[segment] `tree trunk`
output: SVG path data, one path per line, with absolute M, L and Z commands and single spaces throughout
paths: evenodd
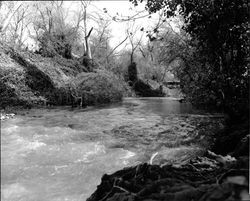
M 130 57 L 130 64 L 134 63 L 133 62 L 133 58 L 134 52 L 132 49 Z
M 86 37 L 85 35 L 85 55 L 90 59 L 92 59 L 91 51 L 89 43 L 89 37 L 93 29 L 93 26 Z
M 93 70 L 92 59 L 91 51 L 89 43 L 89 37 L 93 29 L 93 27 L 92 27 L 89 32 L 88 35 L 85 36 L 84 41 L 84 53 L 82 63 L 88 70 L 88 71 L 92 71 Z
M 84 57 L 85 55 L 88 59 L 92 59 L 90 47 L 89 42 L 89 38 L 91 33 L 93 29 L 93 26 L 88 33 L 87 35 L 87 6 L 84 6 Z

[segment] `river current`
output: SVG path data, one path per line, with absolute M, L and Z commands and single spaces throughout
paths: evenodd
M 81 109 L 73 109 L 69 107 L 59 107 L 43 109 L 35 109 L 20 111 L 14 118 L 1 122 L 1 201 L 72 201 L 85 200 L 94 192 L 104 173 L 112 173 L 125 167 L 135 165 L 142 162 L 150 162 L 154 164 L 182 163 L 200 154 L 204 149 L 196 142 L 201 131 L 200 127 L 201 123 L 205 129 L 218 124 L 218 116 L 214 119 L 216 115 L 197 110 L 187 103 L 181 103 L 175 99 L 165 98 L 125 98 L 122 103 L 99 107 L 92 107 Z

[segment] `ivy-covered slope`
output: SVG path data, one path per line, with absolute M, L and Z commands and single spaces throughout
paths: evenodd
M 79 105 L 78 100 L 80 98 L 84 101 L 83 105 L 88 105 L 111 102 L 120 100 L 125 90 L 125 84 L 118 80 L 115 75 L 112 74 L 103 70 L 98 72 L 92 73 L 87 72 L 86 68 L 77 61 L 75 60 L 65 59 L 61 57 L 48 58 L 26 51 L 18 51 L 11 48 L 4 44 L 0 44 L 0 93 L 1 97 L 0 102 L 0 107 L 4 108 L 7 106 L 21 106 L 44 105 L 70 105 L 75 104 Z M 90 95 L 91 91 L 94 94 Z M 84 100 L 83 96 L 86 97 Z

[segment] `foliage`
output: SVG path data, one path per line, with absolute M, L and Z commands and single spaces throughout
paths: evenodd
M 167 23 L 157 28 L 157 34 L 154 34 L 154 38 L 152 41 L 152 36 L 149 35 L 149 40 L 147 45 L 141 45 L 140 50 L 144 59 L 139 61 L 144 63 L 144 68 L 146 79 L 151 79 L 159 81 L 157 82 L 173 81 L 173 78 L 170 77 L 171 74 L 175 72 L 176 68 L 179 64 L 178 62 L 183 56 L 184 52 L 188 47 L 187 43 L 189 40 L 189 36 L 183 31 L 178 32 L 174 31 L 173 27 L 168 23 Z
M 0 43 L 0 90 L 1 96 L 0 105 L 1 107 L 17 105 L 21 106 L 30 105 L 44 105 L 48 104 L 53 105 L 71 105 L 71 95 L 67 85 L 70 80 L 78 74 L 84 71 L 84 67 L 77 62 L 72 60 L 68 60 L 61 57 L 45 58 L 39 55 L 30 52 L 14 50 L 14 49 Z
M 93 34 L 91 38 L 90 37 L 91 50 L 92 56 L 95 62 L 101 66 L 102 66 L 110 71 L 111 69 L 115 63 L 115 58 L 113 54 L 109 52 L 112 52 L 112 49 L 110 45 L 111 31 L 110 27 L 109 29 L 110 22 L 107 20 L 102 19 L 101 21 L 100 19 L 98 30 L 96 30 L 96 34 Z
M 65 40 L 65 36 L 64 35 L 58 36 L 60 35 L 53 35 L 45 32 L 42 36 L 40 36 L 37 38 L 39 42 L 39 47 L 38 51 L 35 52 L 38 53 L 45 57 L 53 57 L 57 55 L 60 55 L 64 57 L 65 58 L 69 59 L 72 57 L 71 54 L 71 45 Z
M 79 74 L 71 81 L 70 86 L 72 95 L 77 99 L 81 99 L 82 105 L 93 105 L 120 101 L 125 91 L 124 84 L 113 74 L 104 70 L 102 70 L 95 73 L 83 73 Z
M 74 25 L 67 23 L 66 19 L 67 19 L 66 13 L 62 3 L 58 2 L 55 3 L 51 2 L 47 2 L 43 5 L 38 2 L 34 4 L 34 7 L 37 11 L 36 17 L 33 21 L 33 27 L 36 33 L 33 37 L 38 43 L 38 50 L 37 52 L 46 57 L 53 57 L 56 55 L 60 55 L 68 59 L 72 58 L 71 51 L 73 46 L 75 42 L 79 37 L 78 29 Z
M 24 47 L 25 45 L 24 44 L 26 40 L 24 35 L 27 35 L 27 26 L 29 25 L 30 21 L 30 16 L 28 12 L 29 8 L 29 4 L 30 3 L 26 2 L 2 1 L 0 5 L 0 41 L 10 44 L 15 48 L 19 49 Z
M 182 57 L 184 64 L 177 73 L 180 79 L 184 91 L 189 98 L 195 103 L 210 104 L 223 108 L 229 113 L 236 113 L 249 107 L 248 104 L 249 59 L 247 55 L 249 55 L 249 21 L 248 23 L 249 15 L 248 2 L 245 0 L 235 0 L 231 1 L 225 0 L 212 1 L 208 0 L 174 0 L 170 1 L 162 0 L 159 1 L 147 0 L 147 7 L 150 12 L 155 12 L 164 8 L 165 15 L 169 17 L 176 15 L 176 9 L 184 16 L 185 24 L 184 29 L 193 38 L 189 44 L 190 48 L 190 52 L 183 52 Z M 137 4 L 137 0 L 131 1 Z

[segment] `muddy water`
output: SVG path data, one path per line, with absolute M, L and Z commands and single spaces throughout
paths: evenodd
M 184 162 L 201 153 L 202 149 L 198 144 L 197 136 L 200 136 L 200 125 L 203 124 L 203 130 L 218 124 L 218 120 L 214 120 L 211 116 L 203 111 L 196 110 L 189 104 L 180 104 L 177 100 L 164 98 L 127 98 L 120 104 L 102 107 L 95 107 L 83 109 L 73 109 L 65 107 L 44 109 L 33 109 L 21 112 L 12 119 L 1 122 L 1 201 L 71 201 L 86 200 L 95 189 L 104 173 L 110 173 L 127 166 L 135 165 L 141 162 L 150 162 L 159 164 Z

